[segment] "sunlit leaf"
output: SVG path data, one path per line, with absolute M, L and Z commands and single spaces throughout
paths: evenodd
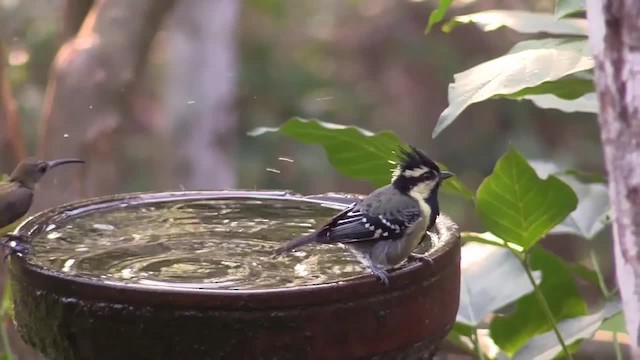
M 429 32 L 433 26 L 441 21 L 444 17 L 452 2 L 452 0 L 440 0 L 437 9 L 432 11 L 429 17 L 428 24 L 425 31 L 425 34 Z
M 561 38 L 549 38 L 526 40 L 517 43 L 509 50 L 507 54 L 512 54 L 527 50 L 542 49 L 552 49 L 572 51 L 586 57 L 590 56 L 591 52 L 587 39 L 583 38 L 569 38 L 563 37 Z M 590 80 L 594 80 L 591 78 L 584 78 Z M 577 77 L 580 74 L 576 74 Z
M 578 290 L 573 279 L 571 270 L 562 259 L 538 247 L 534 247 L 531 251 L 530 263 L 532 270 L 542 270 L 542 281 L 540 285 L 540 290 L 545 298 L 554 317 L 558 321 L 586 314 L 587 307 Z M 523 297 L 516 302 L 513 314 L 496 316 L 492 321 L 490 325 L 491 336 L 497 345 L 507 354 L 512 355 L 517 351 L 534 336 L 551 330 L 551 326 L 534 293 Z
M 443 31 L 448 32 L 452 31 L 457 25 L 471 23 L 475 24 L 484 31 L 493 31 L 505 27 L 510 28 L 518 32 L 527 34 L 538 33 L 546 33 L 558 35 L 587 35 L 587 21 L 583 19 L 556 19 L 552 14 L 512 10 L 490 10 L 461 16 L 457 16 L 443 25 Z
M 525 251 L 537 242 L 550 230 L 565 219 L 577 207 L 577 197 L 571 188 L 553 175 L 544 180 L 540 179 L 524 157 L 516 150 L 512 148 L 498 160 L 492 174 L 483 181 L 476 194 L 476 209 L 480 218 L 486 229 L 502 239 L 522 246 Z
M 535 87 L 543 83 L 557 80 L 570 74 L 592 68 L 594 63 L 592 58 L 575 51 L 567 47 L 563 49 L 537 49 L 525 50 L 505 55 L 478 65 L 461 73 L 454 75 L 454 82 L 448 87 L 448 97 L 449 105 L 441 114 L 432 135 L 434 137 L 452 123 L 469 105 L 486 100 L 499 95 L 509 95 L 527 88 Z
M 309 144 L 317 144 L 323 147 L 331 164 L 342 174 L 353 178 L 366 180 L 378 187 L 388 184 L 391 179 L 391 171 L 395 166 L 392 162 L 397 160 L 396 154 L 401 147 L 407 147 L 396 134 L 390 131 L 384 131 L 376 133 L 357 127 L 324 122 L 313 119 L 292 118 L 278 128 L 259 127 L 249 132 L 249 136 L 258 136 L 267 133 L 279 132 L 298 141 Z M 443 182 L 442 190 L 461 195 L 468 199 L 472 199 L 473 193 L 455 176 Z
M 622 307 L 620 301 L 614 301 L 606 304 L 604 308 L 598 312 L 593 314 L 569 319 L 557 323 L 557 326 L 566 345 L 580 340 L 591 338 L 598 329 L 605 319 L 609 318 L 620 311 Z M 534 359 L 543 360 L 547 359 L 551 360 L 562 351 L 561 347 L 554 332 L 550 331 L 543 334 L 538 335 L 533 338 L 519 350 L 514 356 L 514 360 L 525 360 Z
M 577 13 L 586 11 L 585 4 L 585 0 L 556 0 L 554 15 L 556 18 L 560 18 Z
M 462 247 L 461 264 L 462 270 L 460 304 L 456 321 L 476 328 L 486 316 L 507 305 L 519 298 L 533 291 L 533 287 L 530 283 L 520 261 L 510 250 L 500 247 L 474 242 L 469 242 Z M 533 277 L 540 283 L 541 273 L 536 270 Z M 505 283 L 510 285 L 505 287 Z
M 621 311 L 619 312 L 603 322 L 599 329 L 601 330 L 620 333 L 627 333 L 626 327 L 626 323 L 623 311 Z
M 554 109 L 569 113 L 574 112 L 595 113 L 596 115 L 599 111 L 598 101 L 595 93 L 588 93 L 574 100 L 566 100 L 553 95 L 533 95 L 523 96 L 522 99 L 529 100 L 533 102 L 538 107 L 544 109 Z

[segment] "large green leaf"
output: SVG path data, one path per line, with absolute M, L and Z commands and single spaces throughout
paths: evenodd
M 483 181 L 476 194 L 476 210 L 486 229 L 504 240 L 518 244 L 527 250 L 570 214 L 577 207 L 577 197 L 571 188 L 553 175 L 544 180 L 540 179 L 524 157 L 513 148 L 499 159 L 492 174 Z
M 572 112 L 580 112 L 597 114 L 599 111 L 599 104 L 595 93 L 590 93 L 573 100 L 566 100 L 550 94 L 540 95 L 530 95 L 522 97 L 523 99 L 532 101 L 537 107 L 544 109 L 554 109 L 569 113 Z
M 510 250 L 500 247 L 474 242 L 469 242 L 462 247 L 462 255 L 461 262 L 462 270 L 460 304 L 456 321 L 476 328 L 486 316 L 533 291 L 533 287 L 530 283 L 520 261 Z M 538 283 L 542 274 L 536 270 L 534 277 Z M 510 283 L 508 287 L 503 286 Z
M 583 19 L 556 19 L 552 14 L 513 10 L 490 10 L 481 12 L 455 17 L 443 25 L 443 31 L 448 32 L 452 31 L 457 25 L 464 24 L 473 23 L 480 27 L 483 31 L 493 31 L 505 27 L 510 28 L 518 32 L 527 34 L 540 33 L 546 33 L 560 35 L 587 35 L 587 21 Z
M 556 0 L 554 15 L 558 19 L 563 17 L 577 13 L 584 12 L 586 8 L 585 7 L 585 0 Z
M 278 132 L 304 143 L 321 145 L 327 154 L 329 161 L 340 173 L 353 178 L 367 180 L 377 187 L 389 184 L 391 177 L 391 172 L 395 165 L 397 151 L 402 147 L 407 147 L 394 132 L 388 131 L 373 133 L 367 130 L 353 126 L 348 126 L 320 121 L 313 119 L 292 118 L 278 128 L 259 127 L 249 132 L 249 136 L 257 136 L 267 133 Z M 452 178 L 443 182 L 442 190 L 462 195 L 468 199 L 473 199 L 473 193 L 457 178 Z M 442 165 L 443 169 L 447 167 Z
M 530 256 L 530 263 L 532 270 L 542 270 L 542 281 L 539 287 L 556 321 L 562 320 L 586 314 L 587 307 L 578 290 L 573 279 L 571 270 L 562 259 L 538 247 L 533 247 Z M 495 343 L 507 354 L 512 355 L 517 351 L 533 337 L 538 334 L 551 330 L 551 326 L 534 293 L 523 297 L 516 302 L 513 314 L 496 316 L 492 321 L 490 325 L 491 336 Z
M 434 137 L 453 122 L 469 105 L 498 96 L 513 94 L 527 88 L 531 88 L 550 81 L 554 81 L 571 74 L 592 68 L 594 63 L 592 58 L 583 54 L 578 50 L 570 48 L 579 46 L 581 44 L 573 43 L 561 48 L 553 49 L 546 48 L 525 50 L 505 55 L 483 63 L 454 76 L 454 82 L 448 87 L 448 97 L 449 105 L 441 114 L 432 135 Z
M 557 325 L 562 337 L 566 344 L 570 344 L 582 340 L 591 338 L 601 325 L 605 319 L 610 318 L 620 311 L 622 306 L 620 301 L 614 301 L 606 304 L 603 309 L 593 314 L 569 319 L 559 322 Z M 562 350 L 562 349 L 553 330 L 534 337 L 515 354 L 514 360 L 519 360 L 540 359 L 538 360 L 554 359 Z
M 427 26 L 425 30 L 425 34 L 429 32 L 434 25 L 438 23 L 443 19 L 453 0 L 440 0 L 437 9 L 432 11 L 429 17 Z
M 607 218 L 609 210 L 608 189 L 605 183 L 605 179 L 598 175 L 582 173 L 574 170 L 567 169 L 551 161 L 543 160 L 530 160 L 529 163 L 536 172 L 539 177 L 544 179 L 553 174 L 571 187 L 578 198 L 578 206 L 563 222 L 559 224 L 548 233 L 557 234 L 573 234 L 588 239 L 592 239 L 605 228 L 608 223 Z

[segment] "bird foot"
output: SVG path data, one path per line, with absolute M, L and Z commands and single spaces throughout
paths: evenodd
M 8 234 L 2 237 L 5 239 L 0 243 L 0 246 L 7 248 L 7 249 L 2 259 L 6 262 L 6 259 L 11 255 L 17 255 L 23 257 L 29 252 L 30 247 L 27 243 L 27 237 L 24 235 L 12 234 Z
M 417 261 L 424 263 L 428 263 L 429 265 L 433 265 L 434 263 L 432 258 L 431 260 L 431 257 L 425 254 L 420 254 L 420 255 L 411 253 L 413 254 L 411 254 L 409 255 L 408 260 Z
M 380 282 L 384 284 L 384 286 L 388 286 L 389 285 L 388 274 L 386 271 L 375 267 L 371 267 L 371 270 L 373 274 Z

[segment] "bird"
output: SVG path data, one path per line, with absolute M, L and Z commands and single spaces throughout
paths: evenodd
M 401 263 L 411 256 L 412 251 L 420 244 L 427 231 L 432 229 L 439 214 L 438 191 L 443 181 L 453 176 L 451 172 L 441 171 L 439 166 L 422 151 L 410 145 L 408 150 L 403 147 L 399 150 L 397 166 L 392 173 L 391 183 L 375 190 L 360 201 L 355 202 L 323 224 L 320 228 L 307 235 L 295 239 L 276 249 L 272 255 L 277 256 L 309 244 L 344 244 L 385 286 L 389 284 L 387 270 Z
M 62 165 L 74 163 L 84 163 L 84 161 L 79 159 L 62 159 L 49 161 L 27 158 L 19 163 L 8 178 L 0 182 L 0 237 L 5 237 L 4 245 L 11 249 L 5 256 L 16 253 L 22 256 L 29 248 L 20 242 L 25 239 L 20 235 L 10 234 L 15 228 L 20 221 L 28 212 L 32 204 L 36 185 L 47 172 L 52 169 Z

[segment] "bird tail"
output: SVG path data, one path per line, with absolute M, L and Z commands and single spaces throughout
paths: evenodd
M 313 232 L 313 233 L 297 238 L 274 250 L 273 255 L 275 257 L 299 247 L 310 244 L 316 241 L 317 237 L 317 232 Z

